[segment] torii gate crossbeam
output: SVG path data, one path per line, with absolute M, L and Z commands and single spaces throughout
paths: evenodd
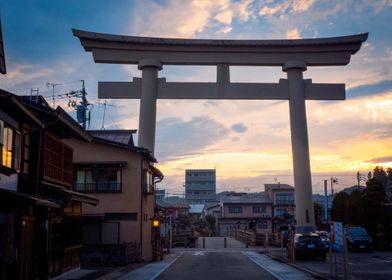
M 153 153 L 155 145 L 156 105 L 157 99 L 276 99 L 289 100 L 292 148 L 293 158 L 297 232 L 309 232 L 315 228 L 307 126 L 305 100 L 345 100 L 345 84 L 315 84 L 310 80 L 303 80 L 303 72 L 310 66 L 328 66 L 348 64 L 352 55 L 356 53 L 367 38 L 367 33 L 349 36 L 316 39 L 282 40 L 220 40 L 172 39 L 111 35 L 73 30 L 73 34 L 79 38 L 85 50 L 91 52 L 96 63 L 137 64 L 142 73 L 142 78 L 134 78 L 132 82 L 99 82 L 98 93 L 100 98 L 141 98 L 139 126 L 139 138 L 138 145 L 148 149 Z M 165 65 L 217 65 L 217 83 L 180 83 L 168 82 L 163 78 L 158 78 L 158 72 Z M 287 75 L 287 79 L 282 79 L 277 83 L 230 83 L 230 66 L 280 66 Z

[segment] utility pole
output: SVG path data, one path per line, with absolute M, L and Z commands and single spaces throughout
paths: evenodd
M 366 181 L 366 177 L 363 173 L 362 175 L 358 170 L 357 175 L 357 183 L 358 181 L 357 187 L 359 191 L 361 186 L 360 184 L 362 180 L 363 181 L 365 182 Z
M 327 190 L 328 180 L 324 180 L 324 186 L 325 202 L 325 211 L 324 211 L 326 223 L 328 224 L 329 219 L 328 216 L 328 197 Z
M 331 195 L 333 196 L 334 195 L 334 191 L 333 186 L 334 184 L 338 184 L 338 179 L 333 177 L 330 178 L 331 182 Z

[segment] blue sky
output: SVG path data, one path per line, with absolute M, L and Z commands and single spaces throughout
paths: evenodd
M 81 88 L 79 79 L 85 79 L 89 99 L 94 105 L 91 128 L 98 129 L 102 126 L 103 107 L 97 97 L 97 81 L 126 81 L 141 75 L 135 66 L 95 64 L 90 53 L 85 52 L 76 38 L 72 36 L 71 28 L 97 32 L 139 36 L 229 39 L 289 39 L 339 36 L 369 32 L 369 38 L 347 67 L 330 67 L 310 68 L 303 75 L 317 82 L 346 83 L 347 101 L 307 101 L 307 109 L 314 191 L 319 192 L 322 188 L 322 180 L 334 175 L 340 179 L 340 188 L 354 183 L 356 170 L 366 172 L 375 165 L 392 166 L 392 68 L 392 0 L 359 1 L 355 0 L 337 1 L 295 0 L 291 1 L 251 0 L 182 1 L 178 0 L 156 1 L 75 1 L 40 1 L 2 0 L 0 6 L 8 74 L 0 78 L 0 87 L 18 94 L 30 94 L 30 88 L 39 88 L 42 95 L 50 97 L 51 89 L 46 87 L 45 82 L 60 83 L 55 89 L 58 94 Z M 257 191 L 262 190 L 262 184 L 277 180 L 283 183 L 292 183 L 291 146 L 287 102 L 265 101 L 185 101 L 166 100 L 158 102 L 157 129 L 157 156 L 166 178 L 161 184 L 173 192 L 181 192 L 185 168 L 217 168 L 218 190 L 228 189 Z M 107 100 L 112 106 L 106 108 L 105 129 L 138 128 L 138 100 Z M 232 81 L 251 81 L 276 82 L 286 75 L 277 67 L 231 67 Z M 169 80 L 204 81 L 215 81 L 214 67 L 173 67 L 165 67 L 159 74 Z M 56 103 L 66 108 L 66 99 L 57 99 Z

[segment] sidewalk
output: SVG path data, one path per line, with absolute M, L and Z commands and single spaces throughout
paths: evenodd
M 313 275 L 293 267 L 281 262 L 277 261 L 270 257 L 265 255 L 254 252 L 248 251 L 241 252 L 250 259 L 256 264 L 266 270 L 279 280 L 310 280 L 314 279 Z
M 160 261 L 152 262 L 145 265 L 128 273 L 116 276 L 111 274 L 112 278 L 99 278 L 99 280 L 107 280 L 111 279 L 126 280 L 144 280 L 148 279 L 151 280 L 155 279 L 164 271 L 178 259 L 182 254 L 178 252 L 175 252 L 165 255 L 164 260 Z
M 315 277 L 319 279 L 330 279 L 329 270 L 329 265 L 328 261 L 311 261 L 309 262 L 297 261 L 293 264 L 287 257 L 287 252 L 286 248 L 269 247 L 267 252 L 265 254 L 273 259 L 281 262 L 308 273 Z

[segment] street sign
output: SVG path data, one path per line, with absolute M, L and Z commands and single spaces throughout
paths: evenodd
M 333 227 L 334 241 L 333 246 L 336 251 L 341 252 L 343 251 L 344 242 L 343 231 L 343 224 L 340 222 L 333 222 Z

